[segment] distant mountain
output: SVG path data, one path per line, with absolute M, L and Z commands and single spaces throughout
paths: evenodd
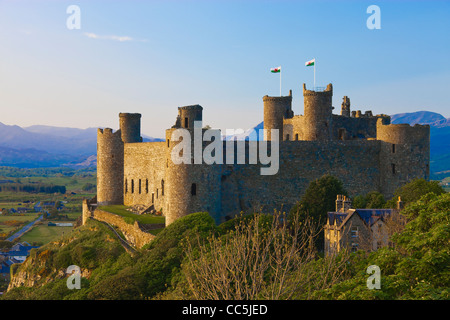
M 36 125 L 22 128 L 16 125 L 6 125 L 0 122 L 0 166 L 10 166 L 27 168 L 36 167 L 52 167 L 67 166 L 78 168 L 96 166 L 97 134 L 97 128 L 89 128 L 85 129 Z M 164 140 L 143 135 L 143 142 L 156 141 L 162 141 Z
M 254 127 L 243 132 L 243 133 L 225 136 L 223 136 L 223 140 L 229 141 L 230 140 L 244 140 L 248 138 L 250 140 L 258 140 L 259 130 L 262 130 L 264 127 L 264 122 L 260 123 Z
M 438 113 L 426 111 L 420 111 L 416 112 L 408 113 L 403 113 L 391 115 L 391 123 L 395 124 L 406 123 L 411 125 L 418 124 L 432 124 L 439 121 L 443 121 L 447 120 L 445 117 Z

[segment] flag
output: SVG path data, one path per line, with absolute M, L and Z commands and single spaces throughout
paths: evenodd
M 280 73 L 281 71 L 281 66 L 277 68 L 272 68 L 269 70 L 273 73 Z
M 306 66 L 314 66 L 315 62 L 315 58 L 311 60 L 306 62 L 305 65 Z

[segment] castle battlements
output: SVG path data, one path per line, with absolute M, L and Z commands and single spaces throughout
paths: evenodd
M 274 140 L 279 148 L 279 171 L 273 175 L 261 175 L 260 170 L 263 165 L 256 163 L 250 151 L 251 141 L 247 141 L 231 149 L 228 141 L 216 141 L 212 136 L 221 136 L 220 130 L 207 130 L 201 126 L 203 107 L 199 105 L 179 106 L 175 124 L 166 130 L 166 141 L 141 143 L 141 115 L 137 113 L 119 113 L 120 129 L 115 132 L 108 128 L 98 130 L 97 179 L 97 204 L 123 204 L 127 206 L 144 206 L 152 210 L 161 211 L 166 218 L 166 225 L 190 213 L 207 210 L 218 223 L 233 217 L 240 212 L 271 211 L 278 209 L 288 210 L 296 203 L 311 181 L 319 178 L 326 173 L 337 176 L 352 196 L 376 190 L 388 197 L 392 196 L 395 189 L 414 178 L 429 178 L 429 126 L 390 125 L 390 117 L 383 114 L 372 115 L 372 111 L 351 111 L 350 97 L 344 96 L 340 114 L 333 114 L 333 86 L 329 83 L 323 91 L 308 90 L 303 83 L 304 115 L 295 115 L 292 104 L 292 90 L 288 96 L 277 97 L 263 96 L 264 129 L 268 129 L 263 139 L 272 143 L 271 129 L 279 130 L 279 141 Z M 209 133 L 211 139 L 202 140 L 200 149 L 192 147 L 192 155 L 189 161 L 179 164 L 173 163 L 171 155 L 179 141 L 171 141 L 173 132 L 181 128 L 203 136 Z M 207 163 L 201 156 L 217 142 L 223 150 L 223 162 Z M 271 143 L 267 143 L 269 153 Z

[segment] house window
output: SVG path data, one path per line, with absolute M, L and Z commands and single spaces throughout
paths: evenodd
M 355 252 L 358 251 L 358 243 L 354 242 L 352 242 L 351 247 L 351 252 Z
M 194 196 L 195 196 L 197 192 L 197 188 L 195 183 L 194 182 L 191 186 L 191 195 Z
M 352 227 L 351 228 L 351 237 L 353 238 L 357 238 L 359 234 L 358 233 L 358 227 L 356 226 Z

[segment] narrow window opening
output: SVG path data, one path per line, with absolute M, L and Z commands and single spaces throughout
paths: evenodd
M 396 151 L 396 145 L 394 144 L 392 144 L 392 153 L 395 153 Z
M 134 193 L 134 181 L 132 178 L 131 183 L 131 193 Z
M 187 128 L 188 128 L 188 119 L 187 116 L 184 120 L 185 124 L 184 127 Z
M 197 194 L 197 190 L 196 183 L 193 183 L 191 186 L 191 195 L 194 196 Z
M 141 194 L 141 179 L 139 179 L 139 194 Z
M 164 196 L 164 180 L 161 180 L 161 196 Z
M 146 184 L 145 186 L 146 192 L 147 195 L 149 191 L 148 185 L 149 187 L 148 183 L 148 179 L 146 179 Z
M 391 164 L 392 172 L 393 175 L 397 174 L 396 173 L 396 168 L 395 164 Z
M 297 134 L 299 133 L 295 134 L 295 140 L 298 141 L 299 139 L 299 135 Z

